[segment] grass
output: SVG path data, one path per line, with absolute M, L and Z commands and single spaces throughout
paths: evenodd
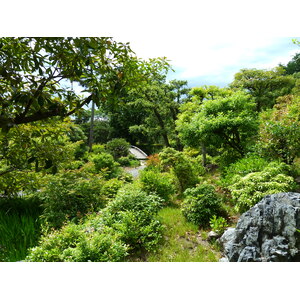
M 10 200 L 12 201 L 9 209 L 7 209 L 8 203 L 1 203 L 0 210 L 0 261 L 4 261 L 11 262 L 23 260 L 26 257 L 28 249 L 36 245 L 40 235 L 39 210 L 35 207 L 28 203 L 24 205 L 21 200 Z
M 205 232 L 199 230 L 197 226 L 186 221 L 179 208 L 175 207 L 166 207 L 161 210 L 159 214 L 159 218 L 165 228 L 164 233 L 164 241 L 154 253 L 150 253 L 147 257 L 147 261 L 154 262 L 213 262 L 218 261 L 221 255 L 216 246 L 211 245 L 203 239 Z

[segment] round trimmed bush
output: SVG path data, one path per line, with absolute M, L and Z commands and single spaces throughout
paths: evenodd
M 220 197 L 216 194 L 215 189 L 212 185 L 203 184 L 193 188 L 187 189 L 184 193 L 184 200 L 182 204 L 182 212 L 186 219 L 191 222 L 197 225 L 204 226 L 204 227 L 208 225 L 211 217 L 214 215 L 219 215 L 221 212 L 221 201 Z

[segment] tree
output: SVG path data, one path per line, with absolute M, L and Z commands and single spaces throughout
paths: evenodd
M 294 77 L 284 75 L 285 72 L 283 68 L 277 66 L 277 68 L 270 70 L 247 69 L 243 69 L 239 72 L 235 74 L 235 78 L 231 85 L 232 88 L 239 88 L 243 89 L 253 97 L 256 103 L 256 111 L 260 112 L 261 111 L 273 107 L 277 98 L 284 95 L 289 94 L 295 83 Z
M 247 146 L 252 137 L 257 133 L 257 118 L 255 112 L 255 103 L 251 100 L 250 96 L 241 91 L 237 91 L 223 98 L 219 96 L 213 100 L 204 101 L 202 105 L 195 111 L 195 107 L 192 102 L 190 107 L 186 107 L 186 111 L 181 113 L 177 122 L 177 128 L 180 137 L 184 145 L 194 147 L 198 147 L 203 144 L 208 145 L 212 145 L 218 148 L 230 149 L 235 152 L 240 156 L 244 155 Z
M 259 144 L 259 148 L 263 155 L 268 157 L 281 159 L 288 164 L 292 164 L 295 158 L 300 155 L 300 97 L 292 95 L 287 95 L 278 99 L 276 104 L 272 110 L 262 113 L 260 117 Z
M 128 83 L 133 81 L 131 75 L 138 81 L 135 73 L 138 69 L 138 60 L 131 56 L 132 52 L 128 44 L 117 43 L 110 38 L 0 38 L 0 127 L 5 133 L 15 125 L 24 124 L 57 116 L 69 116 L 93 100 L 98 105 L 103 101 L 113 101 L 123 93 Z M 75 83 L 84 88 L 87 96 L 83 97 L 71 90 L 71 83 Z
M 25 189 L 29 190 L 37 185 L 37 173 L 56 173 L 58 169 L 61 169 L 65 163 L 73 159 L 76 148 L 81 144 L 80 140 L 74 143 L 70 141 L 70 134 L 75 126 L 68 120 L 61 122 L 57 119 L 29 124 L 22 124 L 13 128 L 6 134 L 0 136 L 0 192 L 8 195 L 16 193 Z
M 115 129 L 114 132 L 120 136 L 113 136 L 125 138 L 132 143 L 142 142 L 155 143 L 162 143 L 166 146 L 173 146 L 179 149 L 182 147 L 176 133 L 175 124 L 181 103 L 185 102 L 188 95 L 187 81 L 182 81 L 174 80 L 166 83 L 166 75 L 170 68 L 168 61 L 164 58 L 159 58 L 145 62 L 141 71 L 146 79 L 143 84 L 135 88 L 130 89 L 124 98 L 121 105 L 115 106 L 105 103 L 102 104 L 103 109 L 107 114 L 111 127 Z
M 291 75 L 295 73 L 296 73 L 300 72 L 300 53 L 298 53 L 294 55 L 291 61 L 288 62 L 286 66 L 282 65 L 280 65 L 286 72 L 286 74 Z

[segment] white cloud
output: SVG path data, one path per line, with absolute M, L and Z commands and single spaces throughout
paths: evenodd
M 297 51 L 298 53 L 300 48 L 293 44 L 291 38 L 265 37 L 257 37 L 252 36 L 242 37 L 237 36 L 233 37 L 218 37 L 218 36 L 198 38 L 188 33 L 185 37 L 164 37 L 160 36 L 156 37 L 132 38 L 130 42 L 132 49 L 136 52 L 137 56 L 144 59 L 162 56 L 165 56 L 171 60 L 171 65 L 177 70 L 176 74 L 170 74 L 172 78 L 191 80 L 201 77 L 206 79 L 211 78 L 214 85 L 217 82 L 229 82 L 233 79 L 233 75 L 242 68 L 255 68 L 266 69 L 275 67 L 280 63 L 287 63 Z

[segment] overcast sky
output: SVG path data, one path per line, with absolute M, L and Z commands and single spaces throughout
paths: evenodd
M 167 38 L 161 37 L 152 37 L 148 38 L 132 37 L 129 42 L 133 51 L 135 51 L 137 56 L 145 59 L 150 58 L 165 56 L 169 59 L 172 66 L 175 72 L 169 72 L 169 78 L 187 80 L 190 86 L 211 85 L 215 85 L 223 87 L 227 85 L 233 80 L 234 74 L 243 68 L 247 68 L 268 69 L 276 67 L 280 63 L 285 64 L 292 59 L 296 52 L 300 52 L 300 47 L 291 42 L 293 37 L 254 37 L 242 38 L 236 35 L 235 37 L 217 38 L 204 37 L 201 39 L 178 37 Z M 121 37 L 116 39 L 125 42 L 124 38 Z

